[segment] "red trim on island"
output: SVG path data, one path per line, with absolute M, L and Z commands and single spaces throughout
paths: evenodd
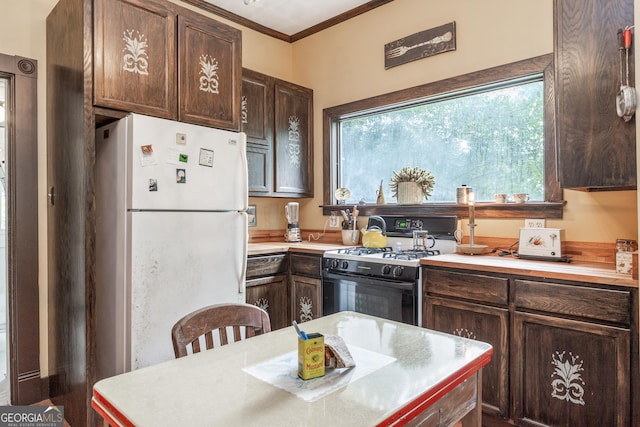
M 485 366 L 490 362 L 493 351 L 492 347 L 469 364 L 449 376 L 439 383 L 429 391 L 424 393 L 378 424 L 377 427 L 402 426 L 406 424 L 417 415 L 436 402 L 445 395 Z

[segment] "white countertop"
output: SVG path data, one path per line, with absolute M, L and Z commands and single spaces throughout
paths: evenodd
M 280 252 L 286 252 L 291 251 L 321 254 L 329 250 L 333 250 L 348 247 L 341 244 L 318 243 L 314 242 L 303 241 L 298 243 L 284 242 L 274 242 L 252 243 L 248 243 L 248 256 L 261 255 Z
M 94 387 L 94 408 L 105 410 L 120 420 L 138 426 L 209 426 L 213 425 L 236 426 L 361 426 L 374 425 L 395 416 L 405 408 L 433 398 L 435 394 L 456 381 L 463 381 L 489 361 L 492 350 L 488 344 L 352 312 L 341 312 L 305 323 L 300 326 L 308 332 L 341 335 L 347 344 L 396 359 L 317 400 L 310 402 L 259 379 L 243 370 L 297 349 L 297 336 L 292 326 L 239 342 L 99 381 Z M 312 379 L 304 385 L 313 386 Z
M 575 281 L 638 288 L 638 280 L 632 278 L 630 274 L 617 273 L 614 265 L 598 263 L 578 262 L 562 262 L 525 260 L 509 256 L 479 255 L 445 254 L 421 259 L 421 265 L 435 266 L 476 270 L 512 274 L 519 274 L 536 277 Z

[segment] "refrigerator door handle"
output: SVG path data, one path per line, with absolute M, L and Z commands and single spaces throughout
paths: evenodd
M 243 244 L 242 263 L 242 269 L 239 282 L 238 280 L 238 293 L 241 294 L 245 293 L 245 287 L 247 266 L 248 248 L 248 214 L 245 212 L 239 212 L 244 217 L 245 221 Z
M 248 186 L 249 188 L 248 179 L 248 162 L 246 154 L 246 148 L 247 138 L 246 133 L 242 132 L 239 133 L 242 145 L 242 149 L 240 150 L 242 163 L 243 171 L 242 179 L 244 180 L 242 189 L 245 189 L 244 198 L 243 202 L 244 206 L 243 210 L 246 210 L 248 207 Z

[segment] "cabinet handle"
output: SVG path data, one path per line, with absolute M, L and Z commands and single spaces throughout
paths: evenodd
M 49 204 L 49 206 L 54 206 L 55 198 L 55 190 L 54 186 L 51 186 L 47 195 Z

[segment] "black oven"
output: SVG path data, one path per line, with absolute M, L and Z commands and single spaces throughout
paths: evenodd
M 323 316 L 341 311 L 353 311 L 409 324 L 418 325 L 419 315 L 418 299 L 419 301 L 418 281 L 389 280 L 380 278 L 354 274 L 329 272 L 325 270 L 322 274 L 323 308 Z

